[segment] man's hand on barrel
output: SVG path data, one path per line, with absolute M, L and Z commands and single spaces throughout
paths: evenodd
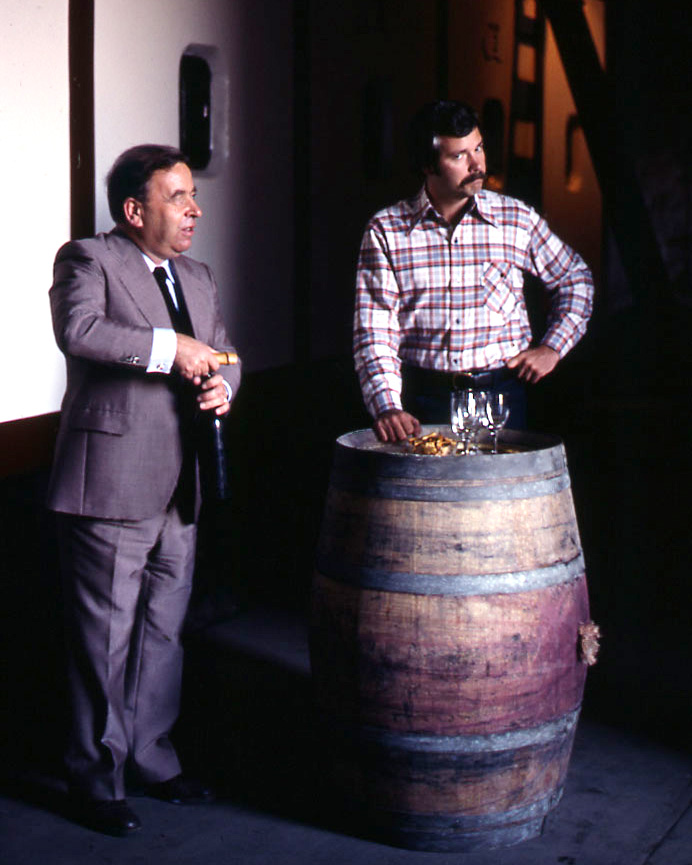
M 404 440 L 411 436 L 418 436 L 421 431 L 421 425 L 417 418 L 405 411 L 397 409 L 391 409 L 381 414 L 376 420 L 373 427 L 378 438 L 383 442 L 395 442 Z

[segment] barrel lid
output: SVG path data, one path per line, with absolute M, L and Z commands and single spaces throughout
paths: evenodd
M 497 454 L 483 452 L 473 455 L 430 455 L 413 453 L 407 443 L 389 444 L 380 442 L 371 427 L 347 433 L 337 438 L 335 448 L 335 467 L 364 470 L 382 476 L 450 479 L 457 478 L 514 477 L 547 472 L 566 471 L 566 457 L 563 443 L 559 436 L 506 429 L 501 433 L 500 444 L 507 449 Z M 422 435 L 437 431 L 451 438 L 457 438 L 447 425 L 428 425 L 422 427 Z

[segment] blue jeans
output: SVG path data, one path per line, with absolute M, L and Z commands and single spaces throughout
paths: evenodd
M 423 424 L 450 424 L 450 388 L 433 386 L 422 388 L 408 377 L 404 368 L 403 373 L 404 384 L 403 391 L 403 407 Z M 511 377 L 492 387 L 483 387 L 489 393 L 502 392 L 508 395 L 510 407 L 510 414 L 505 428 L 524 431 L 527 427 L 527 405 L 525 385 L 515 378 Z

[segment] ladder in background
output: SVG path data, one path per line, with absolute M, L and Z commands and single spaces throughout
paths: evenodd
M 506 188 L 508 193 L 540 209 L 542 193 L 543 60 L 545 29 L 544 18 L 536 0 L 515 0 L 514 50 L 510 99 L 510 116 L 508 166 Z

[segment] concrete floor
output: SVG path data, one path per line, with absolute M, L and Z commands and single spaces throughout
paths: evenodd
M 631 733 L 609 728 L 588 717 L 588 684 L 584 716 L 580 723 L 563 800 L 547 820 L 543 836 L 515 846 L 467 854 L 419 852 L 395 848 L 359 837 L 323 811 L 311 754 L 307 633 L 301 617 L 283 611 L 255 610 L 244 611 L 199 632 L 191 639 L 180 739 L 186 761 L 215 782 L 220 798 L 211 805 L 184 809 L 144 798 L 130 800 L 144 823 L 143 831 L 127 839 L 108 838 L 74 824 L 62 816 L 64 789 L 62 781 L 39 765 L 24 765 L 4 782 L 0 797 L 0 862 L 4 865 L 144 865 L 293 865 L 346 865 L 357 861 L 374 865 L 417 865 L 454 862 L 468 865 L 692 865 L 692 758 Z M 209 756 L 214 743 L 214 762 Z

